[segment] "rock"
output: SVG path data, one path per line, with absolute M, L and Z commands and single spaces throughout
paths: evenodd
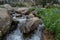
M 25 14 L 29 12 L 29 8 L 19 8 L 15 11 L 22 13 L 20 14 Z
M 9 10 L 13 9 L 12 8 L 9 4 L 4 4 L 4 8 L 5 8 Z
M 38 17 L 37 16 L 37 11 L 34 11 L 28 14 L 28 18 Z
M 37 11 L 32 11 L 34 12 L 30 12 L 35 16 L 37 16 Z
M 31 12 L 28 16 L 29 18 L 33 18 L 34 16 Z
M 8 10 L 8 12 L 12 17 L 17 16 L 15 17 L 19 17 L 23 16 L 14 10 Z
M 10 29 L 11 19 L 10 15 L 8 14 L 6 9 L 4 8 L 0 8 L 0 36 L 2 36 L 4 34 Z
M 16 14 L 16 17 L 21 17 L 23 15 L 19 14 Z
M 8 10 L 8 12 L 10 15 L 15 14 L 15 10 L 13 8 L 12 10 Z
M 20 28 L 23 33 L 28 33 L 34 30 L 39 26 L 40 22 L 41 22 L 39 18 L 35 17 L 33 18 L 27 19 L 25 24 L 21 27 Z

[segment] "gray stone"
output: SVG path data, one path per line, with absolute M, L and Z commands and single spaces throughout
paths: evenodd
M 29 8 L 19 8 L 15 11 L 22 13 L 20 14 L 26 14 L 29 10 Z
M 0 8 L 0 36 L 1 36 L 7 32 L 9 30 L 11 22 L 11 18 L 9 14 L 8 14 L 6 9 L 4 8 Z

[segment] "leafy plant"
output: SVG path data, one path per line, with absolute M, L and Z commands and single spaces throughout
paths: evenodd
M 35 7 L 33 7 L 28 10 L 31 12 L 35 10 Z

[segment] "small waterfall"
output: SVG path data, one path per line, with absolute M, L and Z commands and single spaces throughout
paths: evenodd
M 18 24 L 16 31 L 15 29 L 11 34 L 9 34 L 6 38 L 6 40 L 23 40 L 23 36 L 19 28 L 20 27 L 25 23 L 26 19 L 25 17 L 25 20 L 22 16 L 22 18 L 16 18 L 16 14 L 13 15 L 13 20 L 21 22 Z
M 14 15 L 13 20 L 21 22 L 20 23 L 19 22 L 16 30 L 15 30 L 11 33 L 6 36 L 6 40 L 43 40 L 41 39 L 42 37 L 42 31 L 43 23 L 41 26 L 40 24 L 38 28 L 36 28 L 38 29 L 33 32 L 35 33 L 32 33 L 31 37 L 28 37 L 24 38 L 23 34 L 20 30 L 19 27 L 21 27 L 26 21 L 26 16 L 24 16 L 20 18 L 17 18 L 15 15 L 17 14 Z
M 13 33 L 9 34 L 6 38 L 6 40 L 23 40 L 22 35 L 22 34 L 19 29 L 16 29 Z

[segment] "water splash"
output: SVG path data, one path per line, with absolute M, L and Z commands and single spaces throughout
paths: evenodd
M 18 27 L 16 30 L 15 30 L 10 34 L 6 37 L 6 40 L 23 40 L 22 34 L 20 30 L 19 29 Z
M 24 39 L 23 36 L 23 35 L 19 29 L 18 28 L 13 32 L 6 37 L 7 40 L 41 40 L 41 35 L 42 37 L 41 33 L 42 34 L 41 30 L 39 28 L 39 26 L 37 30 L 35 30 L 34 35 L 33 33 L 30 39 L 29 37 Z
M 31 39 L 30 37 L 26 38 L 23 37 L 23 33 L 20 31 L 19 27 L 21 27 L 26 21 L 26 17 L 18 18 L 17 19 L 15 15 L 13 18 L 13 20 L 21 22 L 18 24 L 16 31 L 15 29 L 11 34 L 9 34 L 6 38 L 6 40 L 41 40 L 42 30 L 43 24 L 38 26 L 40 27 L 36 28 L 38 29 L 33 32 L 35 33 L 31 35 Z

